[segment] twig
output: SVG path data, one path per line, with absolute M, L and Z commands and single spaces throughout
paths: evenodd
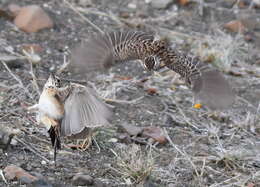
M 38 94 L 38 95 L 42 95 L 41 94 L 38 83 L 37 84 L 37 79 L 34 73 L 33 69 L 33 65 L 30 61 L 30 72 L 29 72 L 31 75 L 33 80 L 32 81 L 33 84 Z
M 0 173 L 0 174 L 3 180 L 7 185 L 8 183 L 3 173 L 3 170 L 1 168 Z
M 69 5 L 70 8 L 76 13 L 84 20 L 87 22 L 93 27 L 101 33 L 103 34 L 104 33 L 98 26 L 93 23 L 81 13 L 70 3 L 66 0 L 63 1 L 68 5 Z
M 190 122 L 187 117 L 185 113 L 183 111 L 176 102 L 176 107 L 179 111 L 183 117 L 184 121 L 189 125 L 198 131 L 201 132 L 201 130 Z
M 251 107 L 257 110 L 257 108 L 255 106 L 245 99 L 239 96 L 236 97 L 241 101 L 242 101 L 247 104 Z
M 38 156 L 44 160 L 49 163 L 51 163 L 51 161 L 43 156 L 35 150 L 30 146 L 20 139 L 16 137 L 15 138 L 18 142 L 22 144 L 28 149 L 32 152 L 36 154 Z
M 40 61 L 40 57 L 37 55 L 35 55 L 34 48 L 32 47 L 29 49 L 31 50 L 29 54 L 26 50 L 23 50 L 23 52 L 30 64 L 30 70 L 29 74 L 30 73 L 32 77 L 32 81 L 33 85 L 35 88 L 39 96 L 41 94 L 40 91 L 37 81 L 37 79 L 34 73 L 33 66 L 33 65 L 35 62 L 39 62 Z M 37 58 L 32 58 L 35 56 Z
M 1 62 L 5 67 L 12 77 L 18 82 L 20 87 L 24 89 L 25 93 L 32 99 L 33 99 L 32 95 L 30 93 L 26 88 L 22 82 L 10 69 L 4 61 L 1 61 Z
M 175 149 L 183 156 L 189 161 L 195 171 L 195 172 L 198 177 L 200 176 L 198 171 L 195 165 L 191 160 L 190 158 L 185 151 L 181 151 L 172 141 L 168 134 L 167 130 L 164 128 L 163 127 L 164 134 L 166 137 L 166 138 L 172 147 Z
M 107 17 L 111 19 L 117 23 L 119 25 L 123 25 L 123 22 L 118 17 L 113 15 L 113 13 L 108 13 L 110 14 L 96 10 L 95 11 L 91 10 L 89 10 L 83 9 L 79 7 L 78 10 L 78 11 L 86 13 L 94 14 L 95 15 Z
M 145 97 L 143 96 L 139 97 L 139 98 L 128 101 L 126 100 L 117 100 L 113 99 L 103 98 L 106 102 L 118 103 L 129 104 L 134 104 L 143 99 Z
M 63 72 L 64 72 L 67 67 L 68 67 L 69 63 L 66 58 L 66 54 L 65 56 L 64 54 L 63 63 L 59 69 L 57 70 L 56 74 L 59 75 Z

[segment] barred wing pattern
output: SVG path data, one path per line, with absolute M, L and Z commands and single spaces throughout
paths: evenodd
M 154 39 L 153 35 L 140 31 L 119 31 L 117 32 L 112 32 L 103 34 L 99 34 L 90 38 L 87 42 L 82 44 L 78 47 L 72 52 L 72 68 L 76 69 L 77 72 L 81 73 L 85 73 L 92 72 L 98 70 L 104 70 L 112 66 L 115 61 L 122 61 L 139 59 L 149 50 L 142 48 L 143 44 L 148 43 L 152 43 Z

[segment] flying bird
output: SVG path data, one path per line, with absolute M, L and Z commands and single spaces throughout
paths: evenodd
M 163 67 L 166 67 L 176 72 L 184 79 L 186 83 L 192 90 L 195 101 L 198 101 L 212 110 L 219 110 L 227 108 L 233 104 L 235 97 L 229 82 L 225 79 L 221 72 L 216 69 L 204 64 L 196 58 L 185 55 L 170 47 L 169 43 L 165 40 L 159 39 L 152 34 L 146 32 L 129 30 L 127 31 L 117 31 L 94 35 L 75 49 L 72 53 L 72 57 L 71 70 L 81 73 L 87 73 L 105 70 L 117 63 L 132 60 L 140 60 L 143 67 L 148 70 L 156 71 Z
M 28 108 L 30 110 L 38 110 L 37 121 L 42 124 L 46 126 L 51 139 L 52 145 L 54 148 L 54 161 L 56 161 L 56 155 L 57 149 L 61 149 L 61 137 L 68 137 L 74 139 L 86 139 L 80 147 L 88 146 L 91 140 L 92 129 L 97 127 L 110 125 L 109 119 L 111 119 L 112 113 L 108 107 L 98 97 L 94 90 L 81 84 L 71 83 L 68 85 L 63 87 L 59 78 L 53 74 L 50 74 L 49 78 L 45 84 L 38 103 Z

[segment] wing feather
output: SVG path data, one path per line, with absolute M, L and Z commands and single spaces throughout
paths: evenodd
M 62 121 L 61 130 L 61 136 L 70 136 L 78 134 L 82 132 L 86 128 L 92 128 L 109 125 L 109 120 L 112 114 L 106 105 L 99 99 L 94 91 L 90 88 L 80 85 L 72 84 L 74 85 L 69 96 L 65 101 L 64 107 L 65 109 L 65 113 L 64 117 Z

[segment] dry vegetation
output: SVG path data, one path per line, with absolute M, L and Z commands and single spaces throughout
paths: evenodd
M 126 0 L 128 1 L 104 0 L 94 1 L 86 6 L 81 5 L 83 1 L 63 0 L 53 0 L 45 1 L 41 0 L 36 3 L 47 9 L 57 25 L 54 29 L 46 30 L 33 34 L 27 34 L 20 31 L 9 22 L 0 19 L 0 124 L 15 129 L 19 129 L 11 145 L 7 151 L 2 151 L 0 157 L 0 172 L 9 164 L 15 164 L 32 173 L 39 173 L 53 183 L 58 183 L 69 186 L 74 175 L 79 172 L 85 173 L 100 181 L 106 186 L 175 186 L 246 187 L 260 186 L 260 96 L 259 39 L 260 30 L 248 30 L 254 34 L 253 42 L 245 41 L 245 34 L 227 32 L 221 25 L 246 12 L 253 16 L 260 16 L 259 9 L 250 8 L 238 10 L 236 5 L 231 8 L 227 8 L 221 4 L 201 1 L 197 1 L 186 6 L 177 6 L 176 1 L 166 9 L 156 9 L 144 1 Z M 70 49 L 81 41 L 85 40 L 91 33 L 116 29 L 123 27 L 129 27 L 152 31 L 163 37 L 168 37 L 171 41 L 174 48 L 200 56 L 203 61 L 210 63 L 222 70 L 231 83 L 237 95 L 236 103 L 231 109 L 209 117 L 206 108 L 196 109 L 192 108 L 192 93 L 176 75 L 170 71 L 158 73 L 145 72 L 138 62 L 130 62 L 117 65 L 107 72 L 88 81 L 107 102 L 114 107 L 115 116 L 111 128 L 99 130 L 96 136 L 97 143 L 86 151 L 71 150 L 64 145 L 70 141 L 64 140 L 63 150 L 58 153 L 58 166 L 54 167 L 52 160 L 52 148 L 44 128 L 35 124 L 36 115 L 27 112 L 25 108 L 36 103 L 45 80 L 50 71 L 58 71 L 62 77 L 86 84 L 86 79 L 71 74 L 63 69 L 69 59 Z M 158 126 L 162 128 L 168 141 L 166 145 L 155 145 L 146 140 L 141 144 L 128 143 L 120 142 L 118 128 L 122 122 L 138 126 Z M 23 51 L 20 46 L 27 43 L 35 43 L 41 45 L 44 51 L 38 54 L 33 51 Z M 16 186 L 20 183 L 16 181 L 5 181 L 5 177 L 0 173 L 0 186 Z M 36 2 L 31 0 L 19 1 L 12 0 L 13 3 L 30 4 Z M 147 93 L 147 88 L 154 88 L 157 93 L 152 95 Z M 138 8 L 131 8 L 132 4 L 136 4 Z

